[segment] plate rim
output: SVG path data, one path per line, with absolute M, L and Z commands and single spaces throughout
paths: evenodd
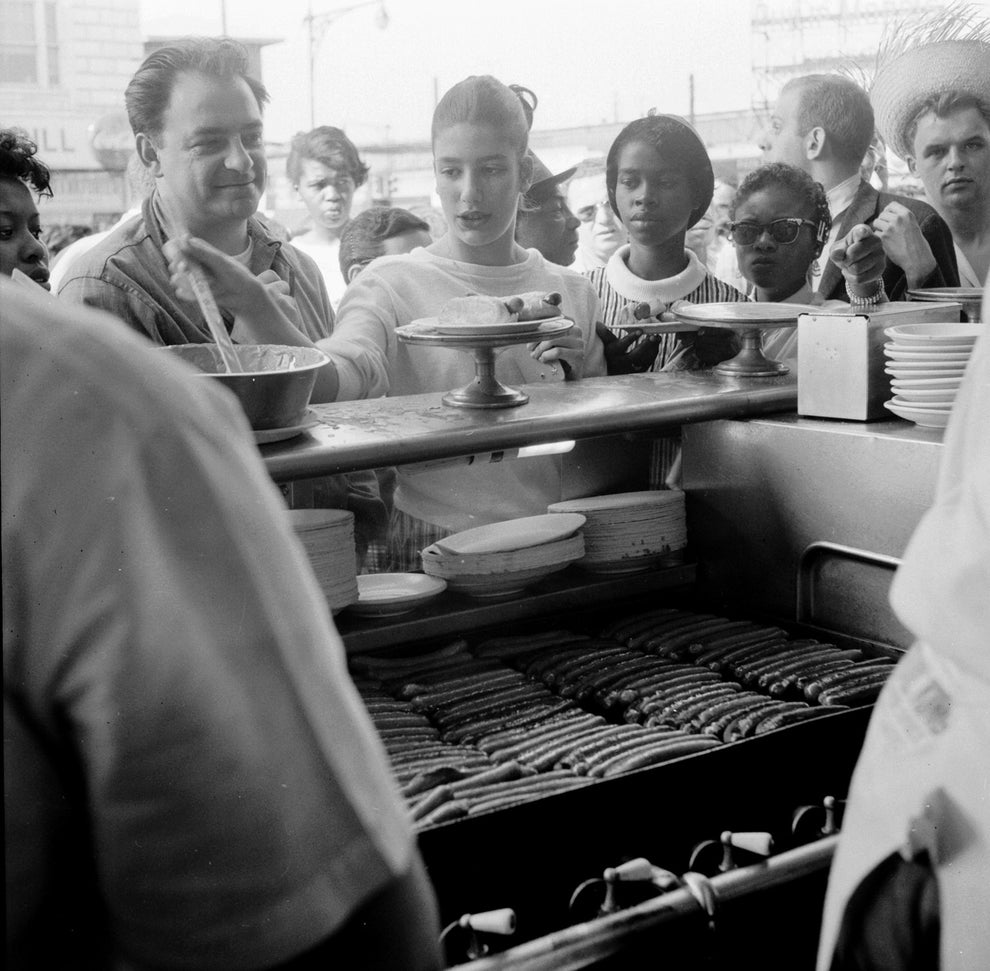
M 441 593 L 446 589 L 447 584 L 443 578 L 424 573 L 418 573 L 411 571 L 399 571 L 395 572 L 362 574 L 357 575 L 357 581 L 359 593 L 359 602 L 365 605 L 383 605 L 428 599 Z M 390 596 L 376 595 L 373 590 L 370 597 L 367 591 L 362 591 L 362 586 L 374 585 L 375 579 L 388 577 L 394 583 L 397 577 L 403 577 L 408 581 L 414 578 L 422 578 L 416 582 L 427 584 L 431 589 Z
M 496 523 L 484 524 L 454 533 L 435 541 L 431 545 L 439 549 L 441 553 L 447 556 L 476 556 L 497 553 L 508 553 L 531 548 L 566 539 L 582 528 L 587 521 L 587 517 L 579 513 L 548 513 L 500 521 Z M 548 524 L 553 521 L 549 517 L 558 517 L 562 515 L 579 516 L 582 522 L 575 524 L 564 532 L 560 532 L 554 539 L 545 539 L 512 548 L 460 551 L 446 545 L 447 541 L 468 533 L 512 524 L 519 528 L 518 524 L 536 519 L 545 520 Z

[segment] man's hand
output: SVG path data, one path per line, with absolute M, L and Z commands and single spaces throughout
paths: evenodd
M 889 203 L 873 223 L 874 232 L 879 236 L 887 258 L 904 270 L 908 286 L 920 286 L 936 270 L 937 264 L 929 244 L 924 236 L 913 212 L 897 201 Z
M 853 227 L 846 236 L 837 242 L 830 251 L 829 258 L 841 269 L 846 282 L 847 290 L 852 294 L 861 295 L 875 290 L 877 281 L 881 280 L 885 263 L 885 255 L 881 238 L 866 224 L 860 224 Z
M 181 299 L 194 301 L 195 297 L 189 284 L 187 274 L 191 266 L 199 267 L 206 277 L 218 306 L 235 315 L 250 312 L 255 308 L 264 289 L 264 284 L 239 262 L 202 240 L 188 235 L 184 235 L 165 242 L 163 251 L 168 261 L 172 284 Z

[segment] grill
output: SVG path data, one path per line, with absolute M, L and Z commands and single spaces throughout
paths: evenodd
M 435 733 L 456 726 L 458 743 L 492 750 L 494 709 L 479 707 L 476 724 L 428 702 L 414 709 L 411 699 L 429 697 L 431 675 L 400 659 L 440 651 L 467 658 L 460 687 L 469 684 L 473 663 L 484 663 L 489 685 L 474 697 L 489 705 L 500 691 L 516 691 L 505 719 L 533 717 L 523 703 L 540 705 L 556 719 L 566 712 L 601 715 L 618 737 L 639 731 L 704 733 L 712 702 L 726 694 L 753 690 L 817 710 L 780 718 L 781 726 L 752 719 L 700 750 L 640 751 L 643 757 L 595 774 L 566 763 L 566 745 L 542 759 L 538 775 L 503 781 L 527 793 L 525 801 L 474 790 L 457 771 L 421 779 L 407 769 L 399 774 L 418 816 L 419 843 L 446 921 L 510 906 L 517 916 L 513 938 L 480 935 L 497 954 L 475 961 L 471 968 L 595 967 L 704 966 L 812 967 L 832 841 L 822 808 L 827 799 L 845 796 L 882 675 L 854 694 L 824 690 L 809 699 L 798 682 L 779 686 L 821 642 L 833 643 L 839 668 L 883 666 L 908 644 L 908 636 L 885 607 L 886 589 L 904 546 L 932 491 L 941 437 L 905 427 L 848 425 L 786 418 L 702 424 L 685 429 L 684 464 L 693 563 L 597 584 L 561 574 L 520 599 L 477 607 L 455 599 L 449 611 L 384 628 L 342 625 L 360 687 L 377 695 L 381 713 L 389 701 L 404 704 Z M 712 660 L 712 640 L 776 627 L 762 658 L 717 670 L 716 679 L 674 698 L 672 710 L 603 708 L 588 678 L 653 662 L 674 679 Z M 724 833 L 771 833 L 774 853 L 767 863 L 743 850 L 735 854 L 742 867 L 668 892 L 647 882 L 615 885 L 616 913 L 597 917 L 604 898 L 604 871 L 640 857 L 679 876 L 691 871 L 718 875 Z M 663 609 L 693 616 L 694 630 L 634 647 L 614 633 L 621 622 Z M 407 677 L 387 678 L 361 655 L 365 650 L 388 654 Z M 467 959 L 470 932 L 449 935 L 451 964 Z M 478 760 L 471 772 L 495 771 L 514 761 L 525 767 L 524 746 L 494 765 Z M 714 922 L 699 903 L 701 890 L 714 887 L 718 903 Z M 793 833 L 794 812 L 801 806 L 816 807 Z M 450 790 L 423 808 L 429 790 L 444 785 Z M 595 733 L 584 724 L 589 751 L 595 753 Z M 562 631 L 583 640 L 561 644 Z M 573 910 L 570 897 L 586 883 Z

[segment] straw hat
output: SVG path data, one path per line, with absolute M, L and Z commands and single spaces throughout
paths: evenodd
M 900 24 L 883 44 L 877 58 L 877 69 L 870 93 L 877 127 L 889 147 L 902 159 L 914 155 L 913 146 L 907 139 L 910 126 L 926 101 L 953 92 L 971 95 L 990 107 L 990 20 L 974 17 L 968 5 L 955 5 L 911 23 Z

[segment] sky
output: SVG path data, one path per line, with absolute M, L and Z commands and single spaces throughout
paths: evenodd
M 687 115 L 690 106 L 689 77 L 694 72 L 694 108 L 699 113 L 750 107 L 749 0 L 406 0 L 384 0 L 389 25 L 381 29 L 377 0 L 339 15 L 326 28 L 315 65 L 316 123 L 342 126 L 354 140 L 365 144 L 428 139 L 434 96 L 470 74 L 491 73 L 504 82 L 525 84 L 540 98 L 533 129 L 550 129 L 634 118 L 653 108 Z M 224 6 L 230 36 L 282 38 L 263 53 L 263 74 L 273 99 L 266 113 L 266 137 L 281 141 L 310 126 L 306 15 L 309 2 L 315 15 L 356 4 L 347 0 L 171 0 L 141 0 L 141 22 L 145 34 L 220 33 Z

